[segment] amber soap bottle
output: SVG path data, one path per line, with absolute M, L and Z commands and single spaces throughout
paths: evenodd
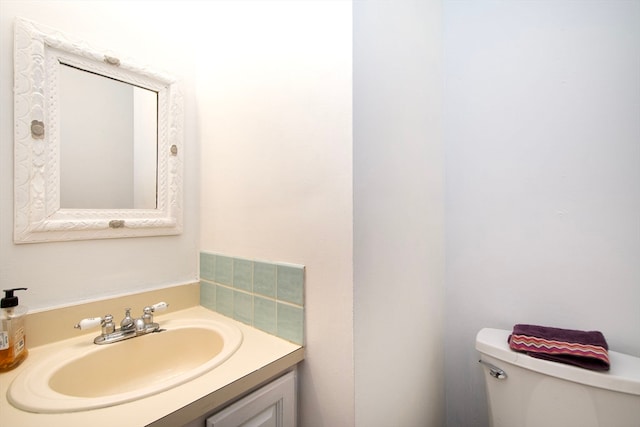
M 8 371 L 18 366 L 21 362 L 25 360 L 28 354 L 25 338 L 25 316 L 27 311 L 26 307 L 19 305 L 18 297 L 14 295 L 14 291 L 23 290 L 27 288 L 14 288 L 3 290 L 5 295 L 0 302 L 0 372 Z

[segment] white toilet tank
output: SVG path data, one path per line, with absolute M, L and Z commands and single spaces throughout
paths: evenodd
M 560 363 L 538 359 L 510 350 L 507 340 L 511 331 L 485 328 L 481 330 L 476 336 L 476 348 L 481 354 L 480 360 L 484 370 L 491 427 L 640 427 L 640 358 L 609 351 L 611 367 L 609 372 L 596 372 Z

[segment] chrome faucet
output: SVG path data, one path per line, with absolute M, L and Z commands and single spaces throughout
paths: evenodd
M 157 311 L 161 311 L 167 308 L 168 304 L 164 302 L 160 302 L 151 306 L 144 307 L 142 316 L 136 319 L 132 318 L 130 312 L 130 308 L 125 308 L 125 316 L 120 323 L 120 328 L 117 330 L 111 314 L 107 314 L 103 317 L 87 318 L 80 321 L 74 328 L 83 330 L 99 326 L 102 328 L 102 333 L 94 339 L 94 344 L 108 344 L 143 335 L 150 333 L 161 331 L 159 324 L 153 321 L 153 313 Z

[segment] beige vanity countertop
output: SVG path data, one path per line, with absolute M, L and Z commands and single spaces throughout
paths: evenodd
M 140 427 L 150 425 L 157 427 L 182 425 L 204 414 L 218 409 L 250 390 L 290 369 L 305 358 L 303 347 L 286 341 L 199 306 L 156 316 L 157 321 L 161 326 L 164 319 L 193 318 L 207 318 L 236 324 L 243 333 L 243 341 L 240 347 L 227 361 L 200 377 L 166 391 L 145 398 L 111 407 L 72 413 L 56 414 L 41 414 L 26 412 L 13 407 L 7 400 L 6 395 L 11 382 L 19 373 L 65 346 L 67 340 L 30 348 L 28 357 L 18 368 L 0 375 L 0 427 L 90 427 L 128 427 Z M 96 331 L 82 336 L 92 341 Z M 162 355 L 149 355 L 149 357 L 162 357 Z

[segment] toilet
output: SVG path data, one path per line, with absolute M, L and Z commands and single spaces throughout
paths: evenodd
M 560 363 L 534 358 L 510 349 L 507 340 L 512 331 L 486 328 L 479 331 L 476 337 L 476 348 L 480 353 L 480 364 L 483 368 L 489 409 L 491 427 L 640 427 L 640 358 L 609 350 L 610 372 L 597 372 Z

